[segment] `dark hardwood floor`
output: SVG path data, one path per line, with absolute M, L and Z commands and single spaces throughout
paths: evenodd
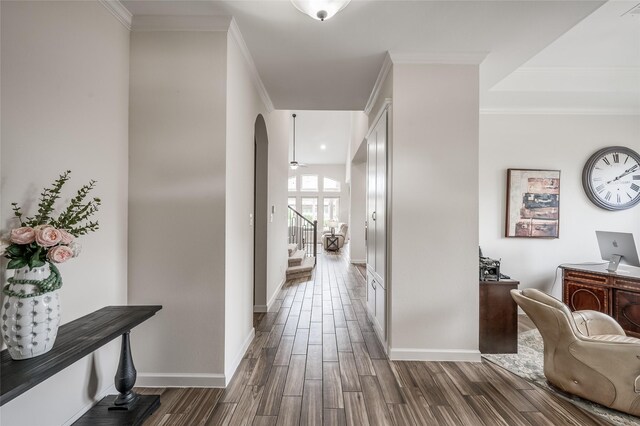
M 338 254 L 319 254 L 318 265 L 311 280 L 287 282 L 270 312 L 256 315 L 256 336 L 227 389 L 163 388 L 141 388 L 140 393 L 161 395 L 161 407 L 144 425 L 484 425 L 603 425 L 607 424 L 560 398 L 490 363 L 426 362 L 390 362 L 384 354 L 365 312 L 365 282 L 361 275 Z M 520 331 L 530 329 L 532 324 L 526 317 L 519 319 Z

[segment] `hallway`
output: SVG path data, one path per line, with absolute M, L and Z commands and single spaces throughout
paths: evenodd
M 307 282 L 287 281 L 270 313 L 260 314 L 255 338 L 227 389 L 163 388 L 138 390 L 142 393 L 161 394 L 162 406 L 144 425 L 344 425 L 537 425 L 557 424 L 582 425 L 606 425 L 567 402 L 489 363 L 417 362 L 390 362 L 386 358 L 365 313 L 365 281 L 354 266 L 347 264 L 341 254 L 321 253 L 312 279 Z

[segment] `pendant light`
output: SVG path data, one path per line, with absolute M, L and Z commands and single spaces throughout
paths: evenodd
M 299 10 L 314 19 L 322 21 L 329 19 L 345 7 L 346 7 L 350 0 L 291 0 L 294 6 Z
M 296 113 L 292 114 L 293 120 L 293 153 L 292 160 L 290 163 L 290 167 L 292 170 L 296 170 L 300 164 L 296 161 L 295 157 L 296 141 L 296 115 L 297 117 Z

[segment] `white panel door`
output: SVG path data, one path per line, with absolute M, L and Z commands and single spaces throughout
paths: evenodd
M 376 282 L 375 285 L 375 316 L 376 322 L 381 332 L 380 339 L 382 342 L 386 342 L 386 291 L 380 284 Z
M 367 271 L 367 309 L 371 317 L 375 319 L 376 311 L 376 295 L 375 284 L 372 273 Z
M 368 267 L 375 272 L 376 266 L 376 222 L 374 221 L 376 208 L 376 191 L 377 187 L 376 182 L 376 136 L 373 132 L 367 142 L 367 230 L 366 234 L 367 260 Z
M 375 243 L 376 259 L 375 270 L 379 284 L 386 288 L 385 278 L 386 268 L 386 190 L 387 144 L 387 113 L 385 110 L 376 126 L 376 186 L 375 203 L 376 207 L 375 214 Z

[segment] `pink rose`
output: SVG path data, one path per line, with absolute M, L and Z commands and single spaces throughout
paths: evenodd
M 60 232 L 61 236 L 61 243 L 67 245 L 74 241 L 75 237 L 65 230 L 63 229 L 59 229 L 58 231 Z
M 33 228 L 29 227 L 20 227 L 11 231 L 10 241 L 16 244 L 30 244 L 35 240 L 36 234 Z
M 37 244 L 43 247 L 50 247 L 54 246 L 60 242 L 62 238 L 60 231 L 49 225 L 45 225 L 36 229 L 35 236 L 35 240 Z
M 49 250 L 47 256 L 49 260 L 55 263 L 62 263 L 68 260 L 73 257 L 73 251 L 69 247 L 65 246 L 57 246 Z

